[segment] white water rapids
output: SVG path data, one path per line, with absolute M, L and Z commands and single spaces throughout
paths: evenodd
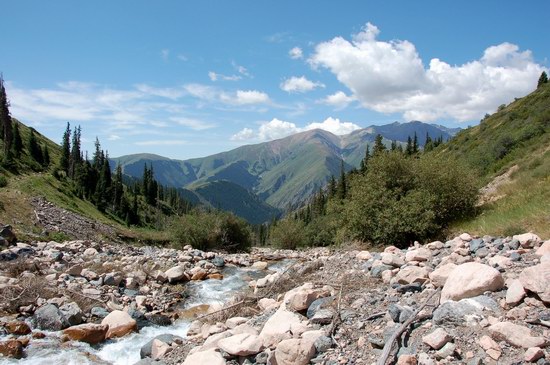
M 110 340 L 98 346 L 91 346 L 85 343 L 74 341 L 62 344 L 59 339 L 62 332 L 53 332 L 41 331 L 48 335 L 43 339 L 32 339 L 25 350 L 26 357 L 20 360 L 10 359 L 0 359 L 0 365 L 102 365 L 106 364 L 123 365 L 132 365 L 140 360 L 140 348 L 153 338 L 161 334 L 172 334 L 185 337 L 190 324 L 189 320 L 175 321 L 171 326 L 149 326 L 141 328 L 139 332 L 114 340 Z M 227 267 L 223 270 L 224 280 L 209 280 L 187 283 L 187 292 L 191 295 L 184 301 L 184 308 L 189 308 L 201 304 L 223 304 L 240 290 L 247 286 L 249 280 L 265 276 L 268 272 L 262 272 L 246 268 Z M 288 261 L 284 260 L 269 266 L 270 271 L 281 271 L 288 265 Z

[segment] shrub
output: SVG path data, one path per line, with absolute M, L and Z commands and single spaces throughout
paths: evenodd
M 6 187 L 8 183 L 8 181 L 6 177 L 7 176 L 1 175 L 0 176 L 0 188 Z
M 305 231 L 305 224 L 300 220 L 296 220 L 289 217 L 278 222 L 275 227 L 272 228 L 270 235 L 270 241 L 273 246 L 284 249 L 294 249 L 305 246 L 307 242 Z

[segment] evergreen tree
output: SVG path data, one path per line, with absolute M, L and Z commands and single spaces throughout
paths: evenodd
M 43 166 L 46 168 L 48 168 L 50 164 L 50 157 L 49 150 L 47 144 L 44 145 L 43 154 Z
M 431 151 L 434 148 L 432 139 L 427 131 L 426 136 L 426 138 L 424 146 L 424 151 L 427 152 Z
M 541 87 L 542 85 L 547 83 L 548 81 L 548 76 L 546 72 L 544 71 L 543 71 L 540 76 L 538 80 L 537 88 Z
M 391 151 L 396 151 L 398 147 L 397 148 L 397 144 L 396 140 L 392 140 L 391 145 Z
M 372 155 L 375 156 L 381 153 L 386 151 L 386 148 L 384 144 L 383 143 L 383 139 L 382 135 L 378 134 L 375 138 L 375 142 L 374 144 L 373 151 Z
M 412 152 L 413 154 L 417 154 L 419 151 L 419 147 L 417 134 L 415 131 L 414 135 L 412 148 Z
M 331 177 L 329 183 L 329 190 L 328 188 L 329 193 L 329 197 L 332 198 L 336 195 L 337 191 L 337 184 L 334 175 L 331 175 Z
M 82 161 L 81 148 L 81 127 L 79 126 L 74 128 L 72 139 L 72 144 L 70 153 L 69 164 L 69 176 L 74 179 L 76 171 L 79 167 Z
M 405 154 L 408 156 L 411 156 L 413 153 L 413 147 L 412 140 L 410 136 L 408 136 L 407 143 L 405 150 Z
M 113 199 L 113 210 L 119 212 L 121 211 L 122 202 L 124 191 L 122 179 L 122 169 L 119 163 L 115 171 L 115 175 L 113 181 L 113 187 L 112 191 Z
M 67 173 L 69 172 L 70 156 L 71 147 L 70 146 L 70 138 L 71 134 L 70 123 L 67 123 L 67 126 L 62 138 L 61 149 L 62 151 L 60 161 L 60 168 Z
M 97 136 L 94 144 L 95 148 L 95 150 L 93 156 L 92 164 L 95 169 L 99 171 L 101 168 L 102 163 L 101 158 L 101 156 L 102 152 L 100 143 Z
M 43 162 L 42 150 L 38 144 L 35 134 L 34 129 L 30 127 L 30 132 L 28 144 L 28 148 L 29 154 L 34 160 L 40 164 L 44 163 Z
M 362 161 L 361 160 L 360 169 L 361 173 L 365 174 L 367 172 L 368 168 L 368 163 L 371 156 L 370 155 L 370 148 L 368 144 L 367 145 L 365 155 Z
M 23 148 L 23 144 L 19 129 L 19 126 L 17 122 L 13 122 L 13 134 L 12 145 L 12 149 L 14 156 L 19 157 L 21 154 Z
M 0 125 L 3 131 L 2 135 L 4 143 L 4 157 L 7 161 L 11 160 L 11 146 L 13 138 L 12 133 L 13 131 L 12 126 L 12 122 L 9 109 L 10 104 L 7 98 L 4 82 L 2 75 L 0 73 Z
M 337 190 L 338 196 L 341 199 L 345 199 L 347 195 L 347 184 L 345 171 L 344 162 L 345 161 L 341 160 L 341 164 L 340 179 L 338 182 L 338 186 Z

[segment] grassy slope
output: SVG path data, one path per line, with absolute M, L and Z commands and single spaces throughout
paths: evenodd
M 496 194 L 503 197 L 482 207 L 480 215 L 471 220 L 455 224 L 451 229 L 453 232 L 464 231 L 480 234 L 502 234 L 506 235 L 529 230 L 535 232 L 543 237 L 550 237 L 550 84 L 546 84 L 531 94 L 515 101 L 498 112 L 486 118 L 478 125 L 459 133 L 455 139 L 435 152 L 454 156 L 465 160 L 473 169 L 473 173 L 479 175 L 484 185 L 516 164 L 520 168 L 511 175 L 510 182 L 499 187 Z

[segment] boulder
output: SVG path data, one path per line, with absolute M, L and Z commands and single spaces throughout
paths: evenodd
M 205 270 L 201 268 L 200 269 L 195 271 L 192 276 L 191 279 L 191 280 L 195 281 L 202 280 L 206 279 L 208 272 Z
M 516 306 L 522 301 L 526 294 L 525 290 L 520 280 L 516 279 L 514 279 L 511 283 L 507 290 L 506 295 L 506 304 L 510 306 Z
M 312 283 L 306 283 L 301 286 L 297 288 L 291 290 L 285 294 L 283 301 L 287 308 L 294 311 L 300 311 L 308 309 L 311 303 L 321 297 L 326 297 L 330 295 L 329 291 L 325 289 L 315 289 Z
M 531 330 L 527 327 L 508 322 L 498 322 L 498 323 L 491 325 L 488 329 L 492 338 L 498 341 L 504 341 L 513 346 L 526 348 L 535 347 L 544 347 L 549 342 L 545 338 L 532 336 Z
M 88 323 L 74 326 L 68 328 L 63 331 L 63 334 L 67 336 L 70 340 L 77 341 L 85 342 L 91 344 L 96 344 L 100 343 L 104 341 L 108 330 L 108 326 L 99 324 Z
M 4 326 L 7 331 L 9 334 L 18 335 L 26 335 L 32 333 L 31 329 L 28 324 L 22 321 L 13 321 L 8 323 Z
M 388 252 L 384 252 L 382 253 L 381 254 L 381 259 L 383 264 L 388 265 L 394 267 L 400 267 L 405 264 L 404 258 L 396 254 L 393 254 Z
M 405 256 L 405 260 L 408 262 L 412 261 L 416 261 L 421 262 L 426 261 L 431 258 L 432 254 L 431 254 L 430 250 L 429 250 L 425 248 L 417 248 L 419 249 L 412 250 L 407 252 Z
M 436 287 L 442 287 L 444 286 L 447 279 L 451 273 L 457 266 L 456 264 L 452 263 L 447 263 L 439 267 L 428 275 L 431 281 L 434 285 Z
M 15 234 L 11 225 L 5 225 L 0 228 L 0 237 L 1 237 L 10 245 L 16 244 L 17 238 Z
M 358 260 L 367 261 L 373 258 L 369 251 L 361 251 L 357 253 L 356 258 Z
M 256 263 L 255 261 L 251 267 L 254 269 L 261 270 L 263 270 L 267 269 L 268 265 L 268 263 L 264 261 L 256 261 Z
M 69 323 L 63 314 L 56 305 L 48 303 L 35 310 L 34 317 L 36 325 L 39 329 L 53 331 L 58 331 L 63 329 L 69 327 Z
M 174 283 L 187 279 L 185 272 L 185 267 L 179 265 L 167 270 L 165 273 L 165 275 L 169 283 Z
M 276 362 L 277 365 L 307 365 L 315 354 L 315 347 L 311 341 L 300 339 L 288 339 L 280 342 L 277 346 L 274 353 Z
M 19 359 L 23 358 L 23 349 L 24 347 L 21 341 L 12 339 L 0 342 L 0 353 L 3 357 Z
M 82 311 L 78 305 L 78 304 L 74 302 L 70 302 L 70 303 L 63 304 L 59 309 L 64 316 L 67 320 L 69 324 L 69 325 L 74 326 L 82 323 L 83 321 L 83 315 Z
M 189 355 L 185 360 L 182 365 L 226 365 L 226 361 L 222 355 L 218 352 L 212 349 L 205 351 L 195 352 Z
M 487 265 L 474 262 L 470 262 L 459 265 L 456 269 L 452 271 L 443 287 L 441 295 L 441 303 L 452 300 L 455 301 L 465 298 L 473 297 L 482 294 L 486 291 L 495 291 L 504 287 L 504 280 L 499 271 Z
M 83 255 L 89 258 L 91 258 L 95 257 L 98 253 L 98 251 L 94 248 L 88 248 L 84 251 Z
M 545 255 L 550 254 L 550 240 L 546 240 L 538 249 L 537 248 L 536 255 L 540 256 L 544 256 Z
M 225 325 L 227 328 L 232 329 L 246 322 L 247 322 L 248 318 L 242 317 L 233 317 L 226 320 Z
M 116 272 L 106 273 L 103 279 L 103 285 L 114 286 L 119 286 L 121 282 L 122 282 L 124 278 L 122 274 L 118 272 Z
M 525 352 L 524 356 L 524 360 L 527 362 L 535 362 L 540 359 L 544 357 L 544 353 L 542 349 L 539 347 L 531 347 Z
M 101 324 L 109 327 L 106 335 L 106 339 L 117 337 L 121 337 L 131 332 L 137 332 L 137 324 L 136 320 L 131 317 L 128 313 L 119 310 L 115 310 L 102 320 Z
M 152 340 L 151 351 L 151 357 L 154 361 L 161 358 L 173 349 L 170 345 L 164 342 L 157 339 Z
M 437 307 L 433 314 L 433 319 L 436 324 L 443 324 L 462 325 L 482 320 L 483 318 L 484 311 L 496 312 L 500 312 L 500 307 L 492 298 L 485 296 L 479 296 L 473 298 L 463 299 L 459 301 L 449 301 L 444 303 Z
M 537 244 L 541 241 L 540 237 L 535 234 L 528 232 L 530 233 L 526 233 L 518 235 L 514 235 L 513 238 L 514 240 L 518 240 L 521 247 L 526 248 L 531 248 Z
M 432 332 L 422 337 L 422 341 L 433 349 L 438 350 L 442 348 L 446 344 L 453 339 L 445 330 L 441 328 L 437 328 Z
M 423 267 L 413 266 L 408 266 L 403 268 L 397 273 L 396 278 L 397 283 L 401 284 L 424 283 L 428 278 L 428 274 L 429 274 L 427 269 Z
M 170 334 L 162 334 L 155 337 L 142 346 L 140 350 L 140 356 L 143 360 L 143 358 L 152 357 L 152 353 L 153 341 L 157 340 L 170 346 L 171 346 L 175 343 L 183 343 L 184 339 L 178 336 Z
M 244 334 L 239 334 L 219 340 L 218 343 L 218 347 L 224 351 L 232 355 L 237 356 L 247 356 L 257 354 L 263 350 L 263 345 L 262 341 L 259 336 L 246 333 L 242 333 Z
M 538 295 L 541 300 L 546 304 L 550 304 L 550 287 L 549 283 L 550 277 L 550 263 L 545 263 L 530 267 L 523 270 L 519 278 L 521 284 L 525 289 Z
M 260 333 L 260 338 L 262 339 L 264 347 L 273 347 L 278 343 L 283 340 L 291 338 L 294 332 L 293 330 L 302 327 L 302 317 L 299 315 L 281 308 L 270 317 L 265 324 Z

